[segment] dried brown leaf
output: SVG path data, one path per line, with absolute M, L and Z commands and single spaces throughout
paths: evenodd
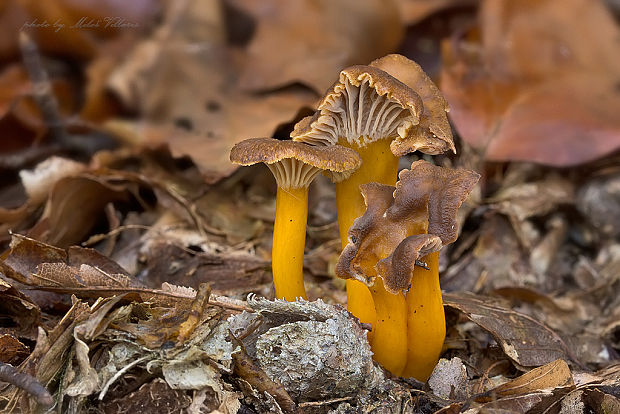
M 162 238 L 150 244 L 149 251 L 145 252 L 146 268 L 144 279 L 151 286 L 157 286 L 170 280 L 177 284 L 196 287 L 201 283 L 210 282 L 214 292 L 227 295 L 249 293 L 261 285 L 271 283 L 271 278 L 267 270 L 269 262 L 245 251 L 226 250 L 218 252 L 192 252 Z
M 15 365 L 22 361 L 26 357 L 28 356 L 30 351 L 28 347 L 21 342 L 14 336 L 10 334 L 0 334 L 0 349 L 2 350 L 0 353 L 0 362 Z
M 618 38 L 620 31 L 602 1 L 572 0 L 560 3 L 552 0 L 511 2 L 488 0 L 482 3 L 479 22 L 481 37 L 480 42 L 470 42 L 461 48 L 458 43 L 446 44 L 444 50 L 445 65 L 442 77 L 443 91 L 451 104 L 453 121 L 462 138 L 484 152 L 487 159 L 497 161 L 521 160 L 556 166 L 569 166 L 584 163 L 606 155 L 620 147 L 620 122 L 614 111 L 620 104 L 620 96 L 617 92 L 618 73 L 620 69 Z
M 210 285 L 203 283 L 200 286 L 192 303 L 186 320 L 179 326 L 179 330 L 177 338 L 177 343 L 182 344 L 187 340 L 197 326 L 201 321 L 206 308 L 209 303 L 209 298 L 211 291 Z
M 488 392 L 503 397 L 532 393 L 543 390 L 561 387 L 574 387 L 574 385 L 570 369 L 566 361 L 559 359 L 542 366 L 538 367 L 524 374 L 517 378 L 499 386 Z
M 30 339 L 36 339 L 36 330 L 41 318 L 41 310 L 33 301 L 14 287 L 0 278 L 0 314 L 5 318 L 10 319 L 12 327 L 8 331 L 18 336 Z M 0 359 L 4 362 L 11 362 L 8 360 Z M 1 346 L 0 349 L 8 349 Z
M 414 25 L 418 23 L 422 20 L 433 14 L 441 11 L 445 9 L 475 5 L 479 0 L 398 0 L 397 2 L 401 17 L 406 25 Z
M 395 3 L 391 0 L 373 0 L 360 2 L 356 0 L 332 1 L 291 0 L 283 3 L 276 0 L 270 0 L 257 3 L 251 0 L 229 0 L 237 7 L 248 12 L 257 19 L 256 33 L 248 47 L 248 57 L 240 80 L 242 88 L 254 90 L 273 89 L 300 81 L 321 93 L 335 80 L 335 75 L 342 69 L 351 65 L 367 62 L 396 50 L 404 32 Z
M 488 200 L 493 207 L 506 214 L 515 222 L 523 221 L 531 217 L 543 215 L 557 209 L 560 204 L 570 204 L 574 202 L 574 184 L 558 175 L 554 174 L 548 174 L 541 180 L 530 182 L 525 182 L 501 189 L 497 192 Z
M 35 226 L 30 230 L 29 235 L 33 237 L 63 248 L 81 242 L 89 233 L 96 222 L 95 218 L 104 213 L 104 208 L 109 202 L 127 200 L 130 194 L 128 189 L 134 189 L 134 193 L 138 193 L 135 187 L 136 183 L 127 181 L 119 183 L 114 182 L 117 177 L 102 172 L 100 173 L 87 173 L 77 176 L 64 178 L 56 182 L 52 189 L 43 215 Z
M 239 66 L 238 59 L 225 43 L 225 29 L 219 2 L 191 1 L 170 3 L 161 26 L 157 30 L 153 37 L 136 46 L 129 54 L 126 60 L 110 77 L 109 85 L 127 106 L 139 111 L 143 116 L 139 124 L 116 126 L 117 133 L 129 137 L 133 141 L 150 141 L 149 145 L 167 143 L 175 157 L 188 156 L 198 165 L 205 179 L 212 183 L 233 172 L 237 168 L 228 161 L 229 149 L 237 142 L 252 136 L 271 136 L 279 124 L 291 121 L 302 106 L 308 105 L 315 99 L 315 95 L 306 90 L 284 90 L 265 95 L 254 95 L 240 91 L 238 85 Z M 197 49 L 196 44 L 206 45 Z
M 539 366 L 560 359 L 571 360 L 579 364 L 579 362 L 573 353 L 559 335 L 545 325 L 526 315 L 503 307 L 492 298 L 465 292 L 444 294 L 444 304 L 462 312 L 471 320 L 490 333 L 496 340 L 504 352 L 509 358 L 520 366 L 525 367 Z
M 0 264 L 0 268 L 6 276 L 25 284 L 37 287 L 81 288 L 112 287 L 118 288 L 143 286 L 132 278 L 116 263 L 92 249 L 73 247 L 67 250 L 60 249 L 27 237 L 19 235 L 13 235 L 11 249 Z

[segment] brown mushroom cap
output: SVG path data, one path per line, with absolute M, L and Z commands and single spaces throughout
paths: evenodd
M 389 74 L 375 67 L 358 65 L 347 68 L 340 72 L 339 80 L 328 90 L 319 105 L 317 113 L 310 117 L 305 118 L 296 125 L 291 135 L 294 140 L 317 145 L 334 145 L 342 138 L 350 144 L 355 144 L 361 147 L 378 139 L 402 137 L 408 136 L 411 129 L 418 124 L 423 108 L 422 100 L 417 93 Z
M 458 210 L 480 178 L 479 174 L 473 171 L 461 169 L 453 169 L 436 166 L 423 160 L 412 162 L 411 169 L 401 170 L 394 194 L 394 202 L 391 208 L 395 217 L 404 214 L 409 210 L 416 207 L 421 199 L 428 199 L 428 233 L 439 236 L 444 245 L 454 242 L 458 237 L 457 218 Z
M 279 187 L 284 188 L 299 188 L 308 186 L 317 174 L 321 171 L 325 171 L 337 179 L 353 172 L 361 165 L 361 157 L 353 150 L 339 145 L 329 146 L 312 146 L 301 142 L 285 141 L 269 138 L 251 138 L 238 143 L 233 147 L 230 153 L 231 162 L 246 166 L 264 162 L 271 170 Z
M 399 80 L 417 93 L 423 101 L 424 109 L 420 117 L 419 124 L 409 130 L 409 134 L 405 137 L 397 137 L 391 144 L 391 150 L 395 155 L 400 156 L 417 150 L 429 154 L 439 154 L 451 150 L 456 153 L 451 128 L 446 115 L 449 110 L 447 102 L 435 84 L 418 64 L 401 55 L 391 54 L 373 61 L 370 65 L 378 68 L 388 73 Z
M 387 291 L 395 294 L 400 291 L 408 289 L 412 277 L 415 264 L 417 260 L 433 252 L 439 251 L 442 246 L 442 241 L 438 236 L 431 234 L 418 234 L 406 238 L 396 247 L 391 255 L 386 258 L 379 261 L 376 265 L 377 275 L 381 277 L 384 281 L 384 285 Z
M 349 242 L 340 257 L 336 267 L 336 274 L 343 278 L 354 278 L 371 286 L 375 277 L 381 276 L 387 289 L 392 292 L 406 288 L 413 272 L 414 263 L 417 258 L 434 251 L 438 251 L 442 246 L 453 242 L 457 236 L 457 211 L 480 177 L 476 172 L 464 170 L 454 170 L 436 166 L 422 160 L 413 163 L 410 170 L 403 170 L 395 187 L 373 183 L 360 186 L 367 206 L 366 212 L 356 220 L 349 231 Z M 411 238 L 412 234 L 421 236 Z M 429 233 L 422 237 L 420 233 Z M 399 247 L 404 241 L 405 245 Z

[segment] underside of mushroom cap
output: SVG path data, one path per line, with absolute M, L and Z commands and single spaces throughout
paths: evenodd
M 327 92 L 319 105 L 318 110 L 314 115 L 303 119 L 296 125 L 290 136 L 296 141 L 301 141 L 316 145 L 334 145 L 340 140 L 362 147 L 379 139 L 394 139 L 408 136 L 412 128 L 418 124 L 423 108 L 422 100 L 418 94 L 398 80 L 384 71 L 374 67 L 358 65 L 341 71 L 339 79 Z
M 403 137 L 399 136 L 391 143 L 391 150 L 396 156 L 401 156 L 411 152 L 418 151 L 433 155 L 443 153 L 449 150 L 456 152 L 451 129 L 447 116 L 449 109 L 447 102 L 435 84 L 418 64 L 401 55 L 391 54 L 371 62 L 370 66 L 379 68 L 399 80 L 417 93 L 423 101 L 423 111 L 420 115 L 419 124 L 409 130 L 408 136 Z
M 232 148 L 230 155 L 231 162 L 246 166 L 264 162 L 271 170 L 279 187 L 284 188 L 300 188 L 308 185 L 321 170 L 334 174 L 338 177 L 354 171 L 361 165 L 361 157 L 353 150 L 339 145 L 327 146 L 314 146 L 299 142 L 266 138 L 251 138 L 238 143 Z
M 343 278 L 353 278 L 369 285 L 373 285 L 375 276 L 382 277 L 386 288 L 393 293 L 408 286 L 416 259 L 456 240 L 457 234 L 457 211 L 479 178 L 478 174 L 472 171 L 442 168 L 422 160 L 413 163 L 410 170 L 403 170 L 395 187 L 373 183 L 360 186 L 367 206 L 366 212 L 354 222 L 349 231 L 349 242 L 340 257 L 336 267 L 336 275 Z M 429 233 L 421 237 L 409 237 Z M 406 245 L 399 247 L 404 241 Z

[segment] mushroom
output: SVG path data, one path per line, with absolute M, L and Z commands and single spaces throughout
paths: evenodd
M 360 186 L 367 205 L 365 213 L 355 221 L 349 232 L 349 243 L 342 252 L 336 267 L 336 273 L 339 277 L 355 279 L 370 286 L 371 291 L 383 288 L 386 293 L 378 295 L 373 292 L 377 314 L 376 330 L 372 340 L 372 348 L 388 354 L 377 353 L 377 360 L 394 374 L 414 377 L 423 381 L 427 379 L 438 359 L 445 335 L 445 321 L 438 275 L 437 252 L 445 245 L 453 242 L 457 236 L 457 226 L 456 217 L 458 209 L 478 180 L 480 175 L 472 171 L 451 169 L 435 166 L 425 161 L 415 161 L 409 170 L 403 170 L 395 187 L 373 183 Z M 402 291 L 407 291 L 406 304 L 401 304 L 405 300 Z M 391 300 L 393 304 L 389 307 L 384 303 Z M 388 294 L 396 299 L 384 298 Z
M 303 282 L 303 258 L 305 243 L 308 200 L 308 187 L 317 174 L 324 170 L 335 179 L 345 177 L 357 169 L 361 163 L 360 157 L 354 150 L 340 146 L 312 146 L 300 142 L 282 141 L 271 138 L 252 138 L 238 143 L 231 149 L 230 160 L 234 163 L 246 166 L 264 162 L 274 175 L 277 184 L 276 211 L 274 226 L 272 254 L 272 268 L 276 297 L 295 302 L 297 298 L 307 298 Z
M 338 218 L 342 247 L 346 247 L 348 230 L 355 219 L 364 213 L 365 205 L 359 186 L 371 182 L 394 185 L 397 179 L 398 157 L 417 150 L 430 154 L 436 154 L 455 149 L 446 115 L 447 104 L 434 84 L 417 64 L 400 55 L 389 55 L 373 62 L 368 66 L 352 66 L 340 72 L 339 80 L 327 91 L 319 105 L 317 113 L 301 120 L 295 127 L 291 135 L 294 140 L 320 145 L 331 145 L 338 144 L 352 148 L 359 153 L 362 159 L 362 166 L 347 179 L 337 183 L 337 198 Z M 347 280 L 347 309 L 363 322 L 374 324 L 376 316 L 372 298 L 366 286 L 354 280 Z M 396 78 L 404 75 L 408 85 Z M 396 77 L 387 72 L 391 70 Z M 419 88 L 423 96 L 417 93 Z

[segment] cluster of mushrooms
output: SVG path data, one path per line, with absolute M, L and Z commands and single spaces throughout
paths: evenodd
M 290 140 L 263 138 L 248 139 L 235 145 L 230 154 L 231 161 L 245 166 L 265 162 L 277 181 L 276 213 L 273 238 L 272 267 L 276 297 L 290 301 L 307 298 L 303 282 L 303 259 L 305 242 L 309 185 L 319 172 L 326 174 L 336 183 L 339 228 L 343 250 L 336 267 L 336 275 L 347 280 L 347 308 L 355 316 L 372 327 L 369 337 L 375 360 L 395 375 L 427 380 L 438 360 L 445 337 L 445 320 L 438 274 L 438 251 L 457 238 L 456 212 L 480 177 L 473 171 L 448 169 L 423 161 L 415 161 L 409 170 L 398 171 L 398 157 L 416 151 L 434 155 L 455 149 L 446 113 L 449 107 L 436 86 L 417 64 L 400 55 L 388 55 L 365 66 L 353 66 L 341 71 L 339 78 L 323 97 L 315 114 L 301 120 L 295 127 Z

